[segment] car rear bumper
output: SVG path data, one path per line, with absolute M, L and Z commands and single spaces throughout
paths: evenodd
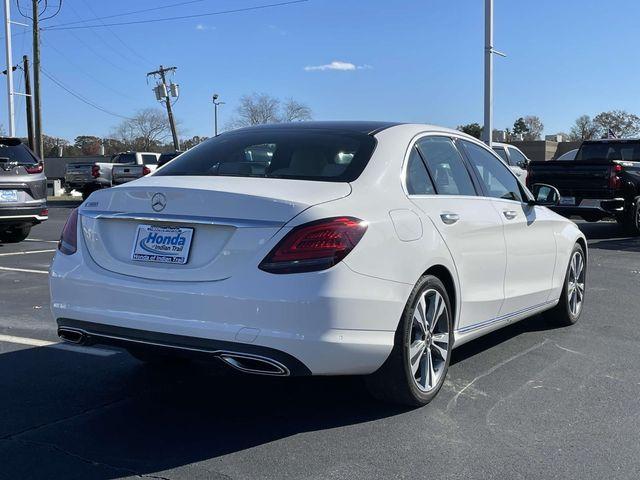
M 255 269 L 243 275 L 237 274 L 225 280 L 209 282 L 178 282 L 167 280 L 148 280 L 110 272 L 99 267 L 93 262 L 85 248 L 79 248 L 78 253 L 68 256 L 57 253 L 51 268 L 50 283 L 52 312 L 59 325 L 69 327 L 88 325 L 92 328 L 83 328 L 96 343 L 109 343 L 100 332 L 113 329 L 120 331 L 118 342 L 160 343 L 159 347 L 173 348 L 177 338 L 183 346 L 204 345 L 208 352 L 219 357 L 222 351 L 273 358 L 294 374 L 335 375 L 372 373 L 382 365 L 393 348 L 395 331 L 412 286 L 357 274 L 342 263 L 324 272 L 289 275 L 274 275 Z
M 623 213 L 625 206 L 625 202 L 624 198 L 615 198 L 613 199 L 582 199 L 579 205 L 559 205 L 552 207 L 552 210 L 566 217 L 577 216 L 585 218 L 596 218 L 601 219 Z
M 21 206 L 16 205 L 6 206 L 0 206 L 0 224 L 6 224 L 25 223 L 38 224 L 48 219 L 48 213 L 45 201 L 35 205 Z

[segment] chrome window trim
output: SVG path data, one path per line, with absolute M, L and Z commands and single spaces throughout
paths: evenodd
M 241 219 L 235 218 L 182 215 L 118 212 L 102 211 L 96 211 L 83 209 L 79 212 L 81 216 L 96 219 L 114 220 L 117 219 L 139 221 L 149 221 L 167 223 L 177 223 L 206 225 L 229 226 L 239 228 L 280 228 L 285 225 L 285 222 L 262 220 Z

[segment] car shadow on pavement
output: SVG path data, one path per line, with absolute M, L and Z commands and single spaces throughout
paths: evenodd
M 518 336 L 528 333 L 537 332 L 549 331 L 565 327 L 560 326 L 547 318 L 542 314 L 527 318 L 518 322 L 500 329 L 478 338 L 455 349 L 452 354 L 451 365 L 461 362 L 469 358 L 491 349 Z
M 362 423 L 399 414 L 410 409 L 377 402 L 368 395 L 360 378 L 273 378 L 221 372 L 209 364 L 189 363 L 157 367 L 139 363 L 124 352 L 108 357 L 100 357 L 51 348 L 30 348 L 0 354 L 0 456 L 3 460 L 0 474 L 13 478 L 33 478 L 37 467 L 37 478 L 118 478 L 122 476 L 153 474 L 271 443 L 294 435 Z
M 614 222 L 597 222 L 591 223 L 583 222 L 579 222 L 578 225 L 589 241 L 589 248 L 605 250 L 609 250 L 633 252 L 640 252 L 640 237 L 634 236 L 624 227 Z

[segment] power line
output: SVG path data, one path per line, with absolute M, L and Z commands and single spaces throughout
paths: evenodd
M 143 61 L 151 65 L 152 62 L 143 56 L 139 53 L 131 46 L 128 43 L 124 42 L 122 38 L 111 28 L 109 28 L 109 31 L 113 37 L 120 42 L 123 46 L 137 57 Z M 97 15 L 87 0 L 82 0 L 84 4 L 85 4 L 87 8 L 96 19 L 100 21 L 100 23 L 104 25 L 103 21 L 97 17 Z
M 64 59 L 78 71 L 82 73 L 96 83 L 116 94 L 121 97 L 126 98 L 132 100 L 136 100 L 134 97 L 116 89 L 107 83 L 104 82 L 97 77 L 84 70 L 82 67 L 68 56 L 61 50 L 57 48 L 54 44 L 44 41 L 44 38 L 41 38 L 42 43 L 46 46 L 53 49 L 56 53 Z
M 41 66 L 42 73 L 47 77 L 59 87 L 77 99 L 95 109 L 112 116 L 128 120 L 131 118 L 110 111 L 88 99 L 82 95 L 74 91 L 69 87 L 65 85 L 59 80 L 57 79 L 43 68 Z
M 154 23 L 204 17 L 214 16 L 237 13 L 252 11 L 270 8 L 293 5 L 307 2 L 310 0 L 290 0 L 290 1 L 243 8 L 205 13 L 161 18 L 157 19 L 141 20 L 124 22 L 106 23 L 95 25 L 84 25 L 64 27 L 51 27 L 45 29 L 48 31 L 67 30 L 104 27 Z
M 127 71 L 135 73 L 127 67 L 132 62 L 127 58 L 123 58 L 127 63 L 120 64 L 113 61 L 102 53 L 106 49 L 99 50 L 95 49 L 93 45 L 84 41 L 76 32 L 68 31 L 68 34 L 74 37 L 77 41 L 81 43 L 97 57 L 98 57 L 115 68 L 121 71 Z M 100 33 L 91 29 L 97 39 L 99 39 L 106 47 L 117 55 L 120 60 L 123 56 L 112 44 L 112 42 L 108 42 Z M 69 4 L 72 12 L 77 18 L 81 18 L 73 5 Z
M 127 16 L 154 11 L 192 4 L 201 3 L 209 0 L 191 0 L 187 1 L 149 8 L 131 11 L 122 13 L 99 17 L 90 20 L 103 20 L 122 17 Z M 87 19 L 85 20 L 81 20 L 59 24 L 54 25 L 54 27 L 58 27 L 71 25 L 75 25 L 79 23 L 83 23 L 91 19 Z

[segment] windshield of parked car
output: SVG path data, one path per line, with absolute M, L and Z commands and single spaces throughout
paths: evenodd
M 589 161 L 590 160 L 611 160 L 634 161 L 640 161 L 640 140 L 635 141 L 604 141 L 596 143 L 583 143 L 576 156 L 575 160 Z
M 375 139 L 367 134 L 305 129 L 266 129 L 230 132 L 208 140 L 184 153 L 155 174 L 161 176 L 183 176 L 187 175 L 280 178 L 340 182 L 353 181 L 360 175 L 370 158 L 375 146 Z
M 12 163 L 16 162 L 22 165 L 28 165 L 37 164 L 38 162 L 37 158 L 33 155 L 25 145 L 19 142 L 4 142 L 0 141 L 0 163 Z

